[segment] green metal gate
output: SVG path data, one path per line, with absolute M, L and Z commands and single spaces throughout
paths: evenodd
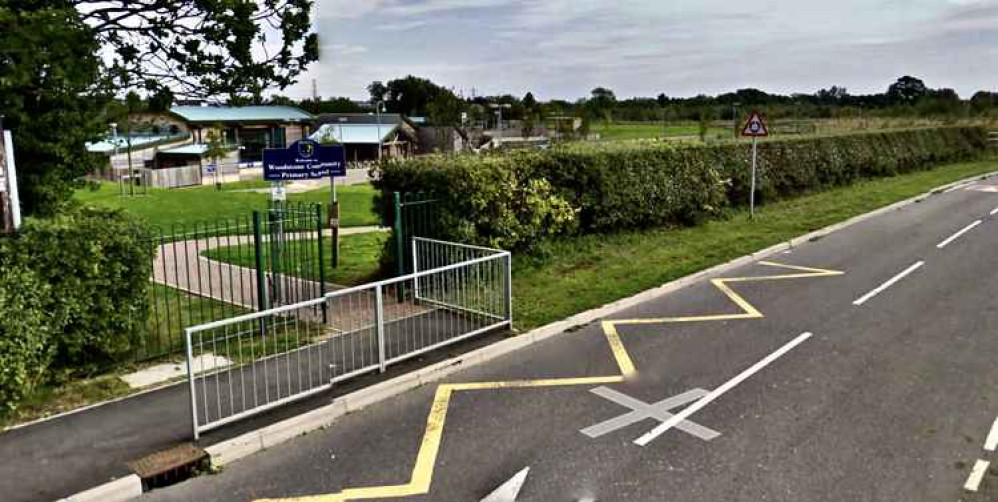
M 267 209 L 243 217 L 222 219 L 156 231 L 154 239 L 155 254 L 150 289 L 150 316 L 144 341 L 135 353 L 136 361 L 180 353 L 183 349 L 183 329 L 192 326 L 320 297 L 327 292 L 325 272 L 326 250 L 323 242 L 324 210 L 321 204 L 291 203 L 271 203 Z
M 421 193 L 414 194 L 410 193 L 404 194 L 393 192 L 393 217 L 392 222 L 396 268 L 397 275 L 401 276 L 414 272 L 412 257 L 407 250 L 411 250 L 413 239 L 417 237 L 428 238 L 437 238 L 441 236 L 436 210 L 437 200 L 429 198 Z

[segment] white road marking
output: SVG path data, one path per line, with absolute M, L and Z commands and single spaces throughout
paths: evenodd
M 974 183 L 975 182 L 971 182 L 969 183 L 965 183 L 956 185 L 945 190 L 941 193 L 948 193 L 968 187 Z
M 501 485 L 495 490 L 485 497 L 481 502 L 515 502 L 518 495 L 522 488 L 530 469 L 528 466 L 517 473 L 510 479 Z
M 813 333 L 805 332 L 767 356 L 680 412 L 639 438 L 633 442 L 640 446 L 645 446 L 659 436 L 688 419 L 692 415 L 722 395 L 753 375 L 811 337 Z
M 989 214 L 993 216 L 997 214 L 998 214 L 998 208 L 994 208 Z
M 991 452 L 995 451 L 998 446 L 998 418 L 996 418 L 988 435 L 986 439 L 984 449 Z
M 937 248 L 941 249 L 945 247 L 969 231 L 981 224 L 982 224 L 982 220 L 976 220 L 976 221 L 964 228 L 954 234 L 938 244 Z
M 629 412 L 580 430 L 581 433 L 591 438 L 597 438 L 604 435 L 624 428 L 649 418 L 664 422 L 674 416 L 668 410 L 688 404 L 708 394 L 707 390 L 695 389 L 670 397 L 653 404 L 649 404 L 604 386 L 589 391 L 595 394 L 631 410 Z M 710 441 L 720 435 L 718 432 L 690 421 L 686 421 L 677 425 L 677 428 L 706 441 Z
M 876 288 L 853 302 L 854 306 L 859 306 L 874 297 L 924 265 L 925 261 L 919 261 L 897 275 L 893 277 Z
M 964 486 L 964 490 L 971 492 L 977 492 L 981 482 L 990 465 L 988 461 L 978 459 L 975 464 Z

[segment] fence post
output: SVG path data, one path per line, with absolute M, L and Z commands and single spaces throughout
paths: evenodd
M 507 252 L 506 255 L 506 297 L 507 321 L 509 324 L 509 328 L 512 329 L 513 325 L 512 283 L 511 276 L 511 271 L 512 267 L 511 260 L 511 254 Z
M 266 270 L 264 266 L 262 243 L 261 216 L 259 211 L 253 211 L 254 250 L 257 286 L 257 297 L 258 311 L 263 311 L 268 309 L 267 305 Z M 260 330 L 261 336 L 266 336 L 266 319 L 260 318 Z
M 318 257 L 318 265 L 319 287 L 320 297 L 324 297 L 326 293 L 326 288 L 324 268 L 324 258 L 322 232 L 323 230 L 323 215 L 322 204 L 316 204 Z M 322 306 L 322 318 L 324 324 L 328 323 L 327 313 L 329 309 L 325 301 Z M 334 239 L 333 248 L 333 256 L 335 261 L 336 245 Z
M 192 430 L 194 442 L 199 440 L 199 430 L 197 414 L 197 409 L 196 388 L 194 379 L 193 364 L 193 358 L 192 343 L 190 329 L 185 329 L 186 352 L 187 360 L 187 373 L 189 384 L 190 402 L 190 406 L 192 418 Z
M 405 269 L 404 240 L 402 218 L 402 209 L 400 192 L 393 192 L 394 212 L 394 231 L 396 242 L 397 266 L 398 277 L 405 275 Z
M 382 284 L 377 284 L 375 291 L 376 298 L 375 305 L 375 321 L 379 355 L 379 369 L 382 374 L 386 371 L 386 361 L 385 338 L 383 313 Z
M 398 191 L 393 192 L 394 212 L 394 233 L 396 242 L 397 276 L 401 277 L 406 274 L 405 265 L 405 242 L 402 207 L 401 196 Z M 405 293 L 404 289 L 404 285 L 400 283 L 396 287 L 396 291 L 397 301 L 400 303 L 404 302 Z
M 418 265 L 417 242 L 417 238 L 412 238 L 412 269 L 414 285 L 413 291 L 414 293 L 413 299 L 414 303 L 419 300 L 420 288 L 420 279 L 418 275 L 419 269 Z

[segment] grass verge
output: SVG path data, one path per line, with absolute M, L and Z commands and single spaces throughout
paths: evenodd
M 219 192 L 212 186 L 177 189 L 166 189 L 150 188 L 148 196 L 120 197 L 117 183 L 101 182 L 96 190 L 85 188 L 77 191 L 74 198 L 86 204 L 123 209 L 146 220 L 153 225 L 166 229 L 174 225 L 189 225 L 199 222 L 237 217 L 246 218 L 255 210 L 266 210 L 269 194 L 239 191 L 229 187 Z M 376 192 L 369 183 L 359 185 L 337 186 L 337 192 L 341 210 L 341 225 L 345 227 L 375 225 L 380 224 L 380 218 L 373 210 L 373 198 Z M 330 198 L 330 189 L 327 187 L 307 192 L 287 195 L 290 202 L 310 202 L 328 205 Z M 249 185 L 255 186 L 255 182 L 245 182 Z
M 610 235 L 588 235 L 557 240 L 546 244 L 537 256 L 514 255 L 513 289 L 515 319 L 519 329 L 528 330 L 640 292 L 798 236 L 928 191 L 937 186 L 976 175 L 998 170 L 998 158 L 983 161 L 942 166 L 934 169 L 895 177 L 864 181 L 848 186 L 777 202 L 758 208 L 755 221 L 749 223 L 746 212 L 736 212 L 727 219 L 708 222 L 695 227 L 622 232 Z

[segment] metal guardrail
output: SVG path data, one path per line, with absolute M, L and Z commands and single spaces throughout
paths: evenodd
M 418 238 L 413 243 L 414 262 L 432 267 L 400 277 L 331 292 L 318 298 L 196 326 L 185 330 L 187 365 L 194 440 L 204 432 L 323 391 L 336 383 L 369 373 L 460 341 L 511 324 L 511 258 L 509 252 Z

